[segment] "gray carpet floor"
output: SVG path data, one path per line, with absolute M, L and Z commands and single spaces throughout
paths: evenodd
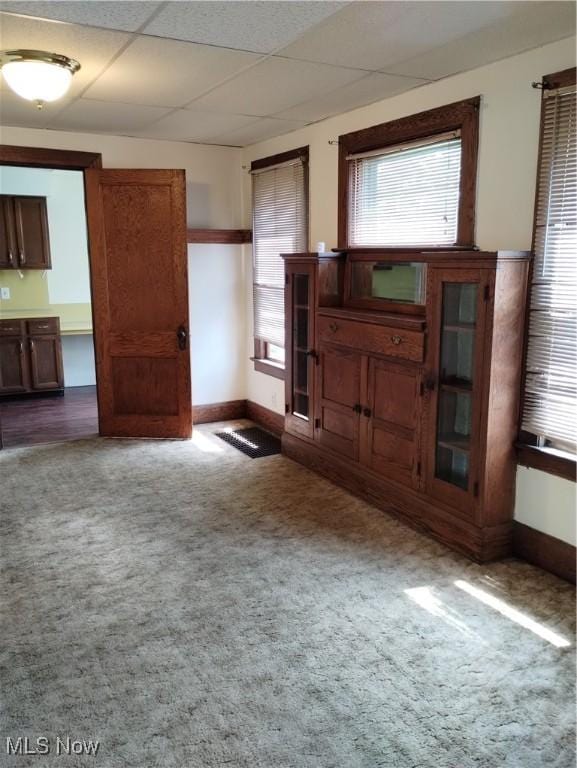
M 0 452 L 1 504 L 0 765 L 75 768 L 381 768 L 567 768 L 574 765 L 575 593 L 571 586 L 523 562 L 511 561 L 480 567 L 413 531 L 282 456 L 251 460 L 212 435 L 213 425 L 197 430 L 194 442 L 93 440 Z M 6 737 L 50 738 L 51 753 L 43 756 L 7 756 Z M 101 742 L 97 756 L 56 756 L 56 737 Z

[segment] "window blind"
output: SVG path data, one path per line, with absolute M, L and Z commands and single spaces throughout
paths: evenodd
M 455 245 L 457 238 L 458 211 L 461 163 L 461 135 L 457 131 L 421 141 L 407 143 L 376 153 L 363 153 L 349 156 L 349 205 L 348 237 L 350 246 L 420 246 Z
M 307 251 L 308 235 L 307 198 L 305 179 L 305 160 L 299 159 L 253 172 L 253 257 L 254 337 L 284 348 L 284 264 L 280 254 Z
M 576 444 L 577 398 L 577 320 L 576 301 L 577 279 L 577 237 L 576 88 L 572 86 L 543 93 L 542 133 L 536 211 L 533 274 L 530 294 L 529 323 L 524 409 L 522 428 L 553 447 L 574 453 Z

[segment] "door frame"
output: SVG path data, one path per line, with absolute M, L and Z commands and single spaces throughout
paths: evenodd
M 102 169 L 102 157 L 101 153 L 45 148 L 0 144 L 0 165 L 83 171 L 84 187 L 86 191 L 86 169 Z M 92 264 L 94 250 L 90 241 L 90 237 L 87 225 L 87 239 L 89 263 Z M 92 281 L 90 281 L 91 305 L 93 328 L 95 328 L 94 298 L 92 291 Z M 95 369 L 97 385 L 97 399 L 99 390 L 98 383 L 98 377 L 99 373 L 95 355 Z M 88 201 L 85 193 L 85 209 L 87 222 L 89 217 Z M 2 448 L 2 427 L 0 421 L 0 448 Z

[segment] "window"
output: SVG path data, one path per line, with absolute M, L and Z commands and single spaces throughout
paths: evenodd
M 536 446 L 547 447 L 575 454 L 577 411 L 577 312 L 575 299 L 577 290 L 577 150 L 575 69 L 544 78 L 543 85 L 541 138 L 536 202 L 533 250 L 534 254 L 530 290 L 522 429 L 526 438 Z
M 460 131 L 444 136 L 436 137 L 369 153 L 349 156 L 349 242 L 351 246 L 371 246 L 420 245 L 431 246 L 452 245 L 456 244 L 461 156 L 461 144 Z
M 308 148 L 302 148 L 270 158 L 253 162 L 251 166 L 253 197 L 253 290 L 254 312 L 255 366 L 258 370 L 283 377 L 284 358 L 284 263 L 280 254 L 306 251 L 308 247 Z
M 477 156 L 479 98 L 474 98 L 339 137 L 340 163 L 339 181 L 341 206 L 339 212 L 339 243 L 342 248 L 433 248 L 472 247 L 474 243 L 474 218 Z

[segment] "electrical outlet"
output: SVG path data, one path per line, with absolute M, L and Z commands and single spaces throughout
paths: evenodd
M 273 408 L 276 408 L 277 404 L 277 397 L 276 393 L 272 393 L 271 400 L 271 401 Z
M 10 288 L 8 287 L 1 287 L 0 290 L 0 298 L 3 300 L 10 300 Z

